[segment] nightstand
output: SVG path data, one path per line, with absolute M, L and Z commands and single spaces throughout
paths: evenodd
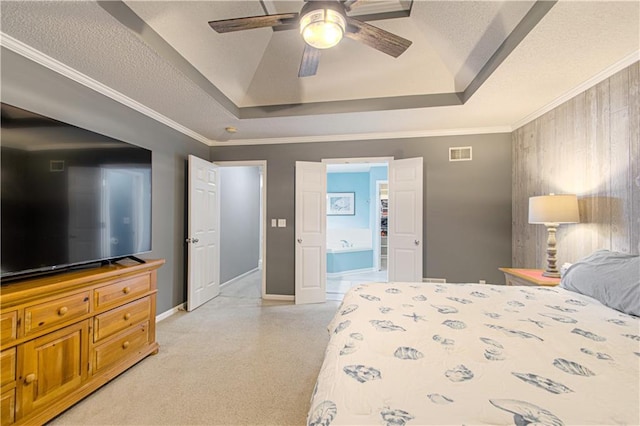
M 553 278 L 542 276 L 543 270 L 541 269 L 529 269 L 507 268 L 499 268 L 500 271 L 504 272 L 507 285 L 543 286 L 557 286 L 560 282 L 560 278 Z

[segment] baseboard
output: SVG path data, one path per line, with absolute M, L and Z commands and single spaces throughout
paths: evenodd
M 220 283 L 220 288 L 224 287 L 233 283 L 255 272 L 260 270 L 260 268 L 258 267 L 246 272 L 231 279 L 221 284 Z
M 424 278 L 423 276 L 422 282 L 431 283 L 445 283 L 447 282 L 445 278 Z
M 161 321 L 171 316 L 179 311 L 184 311 L 185 309 L 185 303 L 183 303 L 179 305 L 160 314 L 156 316 L 156 323 Z
M 266 294 L 261 298 L 265 300 L 286 301 L 295 301 L 295 296 L 291 295 L 282 295 L 270 294 Z

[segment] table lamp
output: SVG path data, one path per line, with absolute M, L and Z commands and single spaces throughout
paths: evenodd
M 559 225 L 565 223 L 579 223 L 579 215 L 578 204 L 576 195 L 561 195 L 549 194 L 551 195 L 529 197 L 529 223 L 534 224 L 544 224 L 547 228 L 548 233 L 547 244 L 547 267 L 542 276 L 557 278 L 561 276 L 556 265 L 557 260 L 556 237 L 556 230 Z

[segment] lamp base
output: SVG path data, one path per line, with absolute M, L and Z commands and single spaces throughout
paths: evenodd
M 560 278 L 561 276 L 562 275 L 558 272 L 550 271 L 544 271 L 542 274 L 542 276 L 552 278 Z
M 554 223 L 545 223 L 548 233 L 546 256 L 547 266 L 545 270 L 542 275 L 545 277 L 554 278 L 560 278 L 560 274 L 558 270 L 556 265 L 557 261 L 556 254 L 557 253 L 556 246 L 556 231 L 558 224 Z

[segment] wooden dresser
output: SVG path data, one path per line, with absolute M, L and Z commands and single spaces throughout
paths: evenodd
M 0 290 L 0 339 L 1 343 L 0 424 L 43 424 L 150 354 L 157 353 L 159 347 L 155 339 L 156 293 L 157 270 L 165 260 L 150 260 L 143 264 L 113 265 L 4 284 Z

